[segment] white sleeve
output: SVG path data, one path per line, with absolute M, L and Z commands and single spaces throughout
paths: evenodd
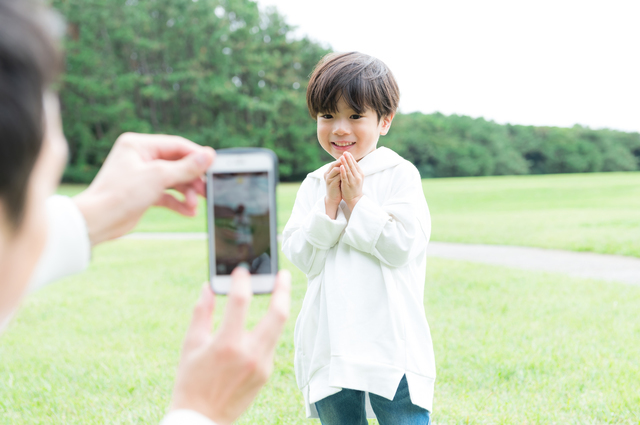
M 85 220 L 80 211 L 69 197 L 54 195 L 47 199 L 45 208 L 48 222 L 48 234 L 46 244 L 29 284 L 29 291 L 33 291 L 60 278 L 82 271 L 88 266 L 91 256 L 91 246 Z
M 327 215 L 325 209 L 324 196 L 314 200 L 313 190 L 310 186 L 311 182 L 306 179 L 302 184 L 298 192 L 291 216 L 285 227 L 283 234 L 282 251 L 290 261 L 309 277 L 318 274 L 324 266 L 328 252 L 338 241 L 347 224 L 347 220 L 342 209 L 338 208 L 336 220 L 332 220 Z
M 383 205 L 379 205 L 367 196 L 363 196 L 356 205 L 352 213 L 343 238 L 344 242 L 359 250 L 372 255 L 390 267 L 402 267 L 426 249 L 430 234 L 430 217 L 423 191 L 419 174 L 415 167 L 404 167 L 394 178 L 396 185 L 393 195 L 385 201 Z
M 175 410 L 168 413 L 161 422 L 160 425 L 216 425 L 214 422 L 205 416 L 197 412 L 190 410 L 182 409 L 178 409 L 180 410 Z

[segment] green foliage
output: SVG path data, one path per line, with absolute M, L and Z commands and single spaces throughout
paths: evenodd
M 315 136 L 315 123 L 308 116 L 305 100 L 306 81 L 313 66 L 328 51 L 306 39 L 294 40 L 291 36 L 291 28 L 274 9 L 261 13 L 254 2 L 243 0 L 222 0 L 104 1 L 54 0 L 54 4 L 69 21 L 69 33 L 66 44 L 67 70 L 62 82 L 61 95 L 65 128 L 71 151 L 70 165 L 65 174 L 65 181 L 88 181 L 93 177 L 118 135 L 126 131 L 179 134 L 201 144 L 219 148 L 234 146 L 259 146 L 273 149 L 280 157 L 282 178 L 302 178 L 310 168 L 316 168 L 325 162 Z
M 273 8 L 262 13 L 254 2 L 247 0 L 52 0 L 67 19 L 69 28 L 66 44 L 67 68 L 61 84 L 62 112 L 71 155 L 64 179 L 68 182 L 88 182 L 93 178 L 117 137 L 125 131 L 178 134 L 204 145 L 220 148 L 235 146 L 257 146 L 273 149 L 280 158 L 280 175 L 283 180 L 298 180 L 331 159 L 317 144 L 314 121 L 308 117 L 305 99 L 308 76 L 319 59 L 329 51 L 307 39 L 293 39 L 292 29 Z M 607 130 L 500 125 L 486 120 L 454 115 L 412 113 L 396 117 L 391 132 L 381 141 L 415 164 L 424 177 L 476 176 L 640 170 L 640 135 Z
M 614 171 L 631 171 L 640 170 L 640 133 L 626 133 L 610 130 L 592 130 L 579 126 L 568 128 L 507 126 L 518 151 L 522 156 L 528 160 L 531 173 L 537 174 Z
M 389 135 L 382 139 L 381 143 L 393 149 L 414 163 L 424 177 L 441 177 L 567 173 L 640 170 L 640 134 L 606 130 L 593 130 L 577 126 L 572 128 L 540 127 L 513 125 L 500 125 L 480 118 L 474 119 L 465 116 L 434 114 L 428 115 L 417 113 L 399 114 L 395 119 Z

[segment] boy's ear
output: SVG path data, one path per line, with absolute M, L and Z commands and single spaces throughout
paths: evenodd
M 395 115 L 396 114 L 392 113 L 382 118 L 381 122 L 382 126 L 381 125 L 380 135 L 384 136 L 385 135 L 387 134 L 390 128 L 393 119 Z

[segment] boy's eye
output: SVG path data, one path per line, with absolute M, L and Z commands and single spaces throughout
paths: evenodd
M 324 114 L 320 116 L 322 117 L 320 118 L 329 119 L 330 119 L 334 117 L 330 114 Z
M 356 120 L 362 118 L 362 115 L 356 114 L 354 114 L 350 116 L 351 119 L 355 119 Z

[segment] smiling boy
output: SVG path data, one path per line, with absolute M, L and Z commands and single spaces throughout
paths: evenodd
M 429 424 L 435 378 L 435 365 L 432 344 L 423 304 L 427 246 L 430 233 L 430 220 L 419 174 L 414 166 L 389 149 L 377 146 L 379 136 L 388 132 L 398 105 L 399 94 L 396 82 L 386 65 L 377 59 L 358 52 L 327 55 L 317 66 L 311 77 L 307 93 L 307 102 L 311 116 L 317 120 L 317 134 L 320 145 L 336 160 L 309 174 L 300 187 L 291 217 L 283 233 L 283 253 L 308 276 L 308 287 L 295 330 L 295 368 L 298 385 L 303 393 L 308 417 L 319 417 L 323 424 L 367 424 L 366 417 L 376 417 L 381 424 Z

